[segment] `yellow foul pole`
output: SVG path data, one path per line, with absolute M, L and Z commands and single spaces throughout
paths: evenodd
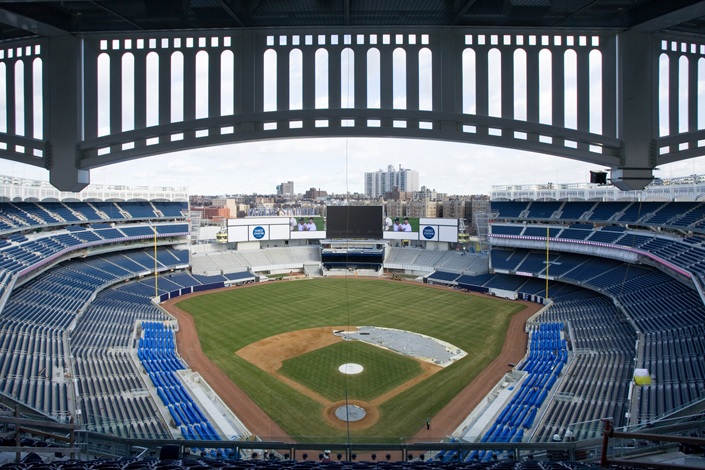
M 546 267 L 545 278 L 546 282 L 545 289 L 545 298 L 548 299 L 549 295 L 549 287 L 548 289 L 549 281 L 549 265 L 550 267 L 549 260 L 549 226 L 547 226 L 546 229 Z
M 155 290 L 155 297 L 158 297 L 158 273 L 157 250 L 157 232 L 156 227 L 152 226 L 152 228 L 154 232 L 154 268 Z

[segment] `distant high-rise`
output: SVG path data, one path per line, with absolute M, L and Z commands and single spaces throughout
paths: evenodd
M 386 193 L 391 191 L 396 187 L 400 191 L 405 191 L 410 192 L 419 190 L 419 175 L 417 171 L 408 169 L 403 169 L 400 164 L 397 171 L 392 165 L 388 165 L 387 171 L 379 170 L 375 172 L 365 172 L 365 197 L 374 198 L 382 196 Z
M 291 196 L 295 195 L 294 190 L 294 182 L 292 181 L 287 181 L 289 182 L 284 182 L 276 186 L 277 194 L 277 195 L 284 196 Z

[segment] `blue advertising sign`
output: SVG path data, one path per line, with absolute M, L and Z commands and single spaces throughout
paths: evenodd
M 262 239 L 265 235 L 265 230 L 262 226 L 258 226 L 253 229 L 252 234 L 255 239 Z
M 427 226 L 423 228 L 422 233 L 423 237 L 430 240 L 434 238 L 436 233 L 435 229 L 431 226 Z

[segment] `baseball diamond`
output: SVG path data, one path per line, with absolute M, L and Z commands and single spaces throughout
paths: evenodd
M 500 353 L 512 317 L 519 312 L 524 319 L 528 311 L 536 312 L 537 305 L 474 295 L 443 288 L 378 280 L 343 278 L 329 278 L 257 285 L 187 298 L 166 307 L 181 320 L 186 312 L 191 315 L 203 350 L 214 368 L 220 368 L 231 384 L 218 384 L 222 379 L 208 377 L 207 361 L 194 359 L 197 352 L 189 326 L 183 322 L 179 337 L 180 351 L 195 370 L 199 370 L 214 387 L 238 387 L 268 416 L 261 426 L 244 414 L 242 418 L 253 432 L 268 434 L 269 423 L 276 423 L 287 436 L 301 441 L 328 436 L 332 439 L 341 438 L 348 424 L 335 417 L 335 409 L 345 402 L 345 395 L 366 411 L 365 417 L 349 425 L 356 439 L 398 439 L 399 435 L 410 439 L 430 416 L 437 416 L 452 402 L 455 409 L 451 413 L 454 417 L 467 414 L 474 406 L 474 400 L 453 401 Z M 445 368 L 420 359 L 408 357 L 357 341 L 345 341 L 333 332 L 371 324 L 382 327 L 402 329 L 436 338 L 469 352 L 466 357 Z M 348 361 L 363 365 L 363 372 L 354 376 L 341 375 L 337 368 Z M 508 369 L 503 359 L 498 365 L 493 383 Z M 526 337 L 522 331 L 518 357 L 525 351 Z M 227 398 L 230 393 L 218 393 Z

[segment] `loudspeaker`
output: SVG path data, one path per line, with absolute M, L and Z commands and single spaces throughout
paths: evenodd
M 167 445 L 163 445 L 160 450 L 159 457 L 160 460 L 175 460 L 180 458 L 180 446 L 175 444 L 169 444 Z
M 607 173 L 605 172 L 598 172 L 590 171 L 590 183 L 601 184 L 607 184 Z

